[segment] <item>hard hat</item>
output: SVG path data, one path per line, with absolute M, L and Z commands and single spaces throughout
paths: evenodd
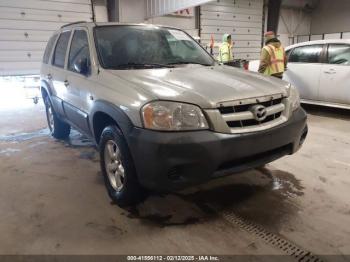
M 274 32 L 273 31 L 269 31 L 264 34 L 265 41 L 268 41 L 274 38 L 276 38 L 276 36 Z

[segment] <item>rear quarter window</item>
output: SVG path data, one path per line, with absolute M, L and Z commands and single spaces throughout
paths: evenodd
M 43 58 L 43 63 L 47 64 L 49 61 L 49 60 L 53 47 L 58 35 L 56 34 L 52 36 L 49 40 L 46 47 Z
M 294 48 L 292 52 L 289 55 L 289 62 L 302 63 L 320 63 L 321 59 L 321 54 L 323 49 L 323 45 L 306 45 L 308 46 L 303 46 Z

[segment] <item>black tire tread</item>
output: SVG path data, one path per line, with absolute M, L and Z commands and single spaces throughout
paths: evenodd
M 138 203 L 144 199 L 145 195 L 145 191 L 140 185 L 138 181 L 137 176 L 136 170 L 127 144 L 122 133 L 119 128 L 115 125 L 110 125 L 105 127 L 102 133 L 99 146 L 100 154 L 100 161 L 102 173 L 104 177 L 105 185 L 108 193 L 113 202 L 121 207 L 125 207 L 133 205 Z M 119 192 L 115 191 L 110 184 L 107 173 L 105 168 L 104 157 L 104 150 L 106 143 L 109 139 L 113 139 L 117 144 L 122 154 L 121 158 L 125 171 L 125 183 L 123 189 Z
M 71 129 L 70 125 L 67 124 L 57 117 L 57 115 L 52 106 L 52 104 L 49 98 L 47 96 L 45 99 L 45 104 L 47 108 L 47 103 L 51 103 L 50 104 L 54 117 L 54 127 L 51 133 L 52 136 L 57 139 L 65 139 L 69 136 Z

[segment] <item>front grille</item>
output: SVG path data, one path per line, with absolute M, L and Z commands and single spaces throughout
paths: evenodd
M 220 106 L 218 109 L 227 125 L 231 130 L 237 130 L 248 127 L 252 127 L 262 125 L 280 118 L 285 108 L 282 97 L 274 98 L 268 100 L 264 99 L 260 99 L 262 102 L 249 103 L 245 104 L 242 100 L 239 104 L 231 106 Z M 266 119 L 260 119 L 254 114 L 253 110 L 254 106 L 261 106 L 265 107 L 266 111 Z
M 225 114 L 241 112 L 248 111 L 250 106 L 254 104 L 244 104 L 246 105 L 240 105 L 224 107 L 219 107 L 219 110 L 221 114 Z M 279 99 L 274 99 L 272 100 L 259 103 L 259 105 L 260 104 L 266 107 L 282 103 L 282 98 L 277 98 Z M 255 103 L 256 104 L 258 104 L 258 103 Z

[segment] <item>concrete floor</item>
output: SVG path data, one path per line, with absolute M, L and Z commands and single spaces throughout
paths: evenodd
M 175 194 L 162 196 L 154 195 L 138 206 L 128 209 L 123 209 L 111 204 L 105 190 L 100 172 L 97 153 L 79 133 L 73 132 L 69 141 L 57 141 L 47 135 L 43 104 L 21 108 L 2 109 L 0 115 L 0 254 L 227 254 L 285 254 L 281 251 L 260 238 L 223 219 L 222 213 L 229 211 L 318 255 L 343 254 L 350 255 L 350 112 L 308 106 L 309 118 L 309 135 L 302 149 L 295 155 L 285 157 L 268 165 L 265 169 L 255 170 L 213 181 L 207 184 Z M 203 204 L 215 205 L 216 213 L 206 209 Z

